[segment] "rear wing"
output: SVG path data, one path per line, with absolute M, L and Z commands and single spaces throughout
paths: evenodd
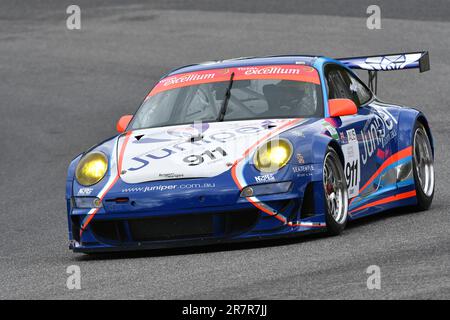
M 388 71 L 410 69 L 419 69 L 421 73 L 430 70 L 429 51 L 424 51 L 422 52 L 417 52 L 394 54 L 371 56 L 367 56 L 343 58 L 336 59 L 352 69 L 367 70 L 369 75 L 369 88 L 376 93 L 377 89 L 377 71 Z

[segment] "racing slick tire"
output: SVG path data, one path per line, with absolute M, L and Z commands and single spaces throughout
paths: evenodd
M 413 149 L 412 151 L 413 173 L 416 192 L 417 204 L 414 208 L 418 211 L 428 210 L 431 205 L 434 195 L 435 184 L 434 165 L 434 158 L 429 138 L 426 130 L 422 123 L 416 121 L 414 128 L 413 140 L 412 143 Z
M 327 230 L 328 234 L 333 236 L 341 234 L 347 224 L 348 210 L 348 194 L 347 183 L 344 174 L 343 165 L 336 151 L 331 147 L 329 147 L 324 157 L 323 170 L 323 181 L 325 201 L 325 214 Z

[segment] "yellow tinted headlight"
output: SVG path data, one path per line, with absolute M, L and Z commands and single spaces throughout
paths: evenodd
M 106 157 L 103 153 L 99 152 L 91 152 L 84 156 L 80 161 L 77 166 L 75 174 L 77 181 L 81 184 L 85 186 L 93 185 L 97 183 L 103 178 L 107 171 L 108 165 L 108 161 Z
M 292 146 L 290 142 L 286 140 L 282 139 L 276 139 L 269 141 L 257 150 L 254 157 L 254 161 L 255 167 L 259 170 L 263 172 L 273 172 L 278 170 L 288 163 L 292 155 Z

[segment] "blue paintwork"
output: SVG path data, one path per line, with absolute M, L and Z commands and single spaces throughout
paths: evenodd
M 123 221 L 126 239 L 121 242 L 106 240 L 95 235 L 89 224 L 80 239 L 78 234 L 81 222 L 86 221 L 88 209 L 77 209 L 72 206 L 71 198 L 78 195 L 83 188 L 74 178 L 75 168 L 82 156 L 78 156 L 69 164 L 66 187 L 66 196 L 69 226 L 70 248 L 76 251 L 86 252 L 116 250 L 131 250 L 147 248 L 157 248 L 250 240 L 255 239 L 296 235 L 309 232 L 326 231 L 323 187 L 322 182 L 322 164 L 328 146 L 333 145 L 339 148 L 348 143 L 347 130 L 356 130 L 361 160 L 366 159 L 361 168 L 359 187 L 363 186 L 374 174 L 385 159 L 378 154 L 389 156 L 412 145 L 412 129 L 417 118 L 421 118 L 426 124 L 425 116 L 415 109 L 384 103 L 375 97 L 368 103 L 360 108 L 357 115 L 331 119 L 328 115 L 327 94 L 323 70 L 327 63 L 336 63 L 350 70 L 342 62 L 322 57 L 285 56 L 227 61 L 208 65 L 194 65 L 172 71 L 169 75 L 206 69 L 255 65 L 286 64 L 300 63 L 312 66 L 318 70 L 321 79 L 326 117 L 319 119 L 309 119 L 283 132 L 279 136 L 290 141 L 294 149 L 294 155 L 287 165 L 273 175 L 274 181 L 292 181 L 293 185 L 290 191 L 286 193 L 261 196 L 257 199 L 286 218 L 286 222 L 262 212 L 254 226 L 242 233 L 231 236 L 224 236 L 219 217 L 215 221 L 215 236 L 201 238 L 144 242 L 134 241 L 126 222 L 131 219 L 163 216 L 188 215 L 202 213 L 215 215 L 224 212 L 234 212 L 238 215 L 241 210 L 256 208 L 245 198 L 240 197 L 240 191 L 234 181 L 230 170 L 212 178 L 205 178 L 159 181 L 135 184 L 128 184 L 119 179 L 107 193 L 103 201 L 103 207 L 96 214 L 93 221 L 118 220 Z M 415 190 L 414 180 L 409 179 L 388 184 L 381 184 L 377 190 L 350 205 L 350 212 L 360 206 L 401 193 Z M 366 155 L 368 144 L 365 138 L 370 130 L 370 124 L 386 114 L 385 110 L 394 128 L 387 130 L 385 121 L 381 125 L 393 136 L 383 148 L 379 144 L 371 155 Z M 353 219 L 400 206 L 416 204 L 416 197 L 406 199 L 369 207 L 351 214 L 348 219 Z M 311 183 L 314 189 L 315 215 L 301 219 L 301 208 L 307 185 Z M 90 149 L 105 153 L 109 159 L 117 155 L 112 151 L 121 135 L 117 135 Z M 249 184 L 255 183 L 255 177 L 262 174 L 252 166 L 247 164 L 241 173 Z M 90 194 L 95 196 L 102 190 L 109 177 L 115 173 L 108 170 L 105 178 L 96 185 L 91 187 Z M 406 161 L 412 161 L 410 156 L 385 168 L 388 170 Z M 117 203 L 109 200 L 128 197 L 127 202 Z M 280 200 L 287 204 L 290 199 L 292 203 L 280 209 Z M 144 192 L 158 186 L 161 191 Z M 297 154 L 301 155 L 303 159 L 299 161 Z M 191 188 L 184 188 L 189 185 L 196 186 Z

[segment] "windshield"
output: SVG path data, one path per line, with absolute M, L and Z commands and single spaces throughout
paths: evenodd
M 321 117 L 323 113 L 321 90 L 316 69 L 305 66 L 288 66 L 269 66 L 221 69 L 178 75 L 163 79 L 155 87 L 140 107 L 131 124 L 131 129 L 136 129 L 184 124 L 196 122 L 212 122 L 220 119 L 219 115 L 230 83 L 230 74 L 235 73 L 223 121 L 259 119 Z M 279 74 L 274 74 L 276 70 Z

